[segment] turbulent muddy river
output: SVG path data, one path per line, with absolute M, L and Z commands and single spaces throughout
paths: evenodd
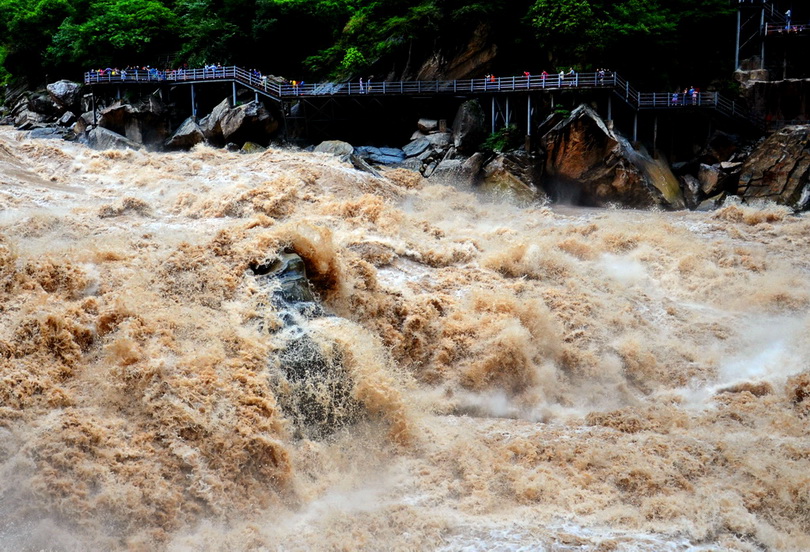
M 328 155 L 275 149 L 249 156 L 201 147 L 185 154 L 94 150 L 61 141 L 36 141 L 3 126 L 0 142 L 0 550 L 530 551 L 797 551 L 810 549 L 810 219 L 773 206 L 728 205 L 715 213 L 597 210 L 514 204 L 399 169 L 375 179 Z M 313 297 L 291 300 L 272 268 L 293 252 L 303 260 Z

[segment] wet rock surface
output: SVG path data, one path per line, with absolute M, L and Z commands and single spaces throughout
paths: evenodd
M 193 117 L 188 117 L 165 143 L 166 147 L 170 149 L 189 149 L 196 145 L 205 141 L 205 136 L 202 129 Z
M 90 147 L 100 150 L 115 149 L 133 149 L 137 150 L 145 148 L 142 144 L 129 139 L 127 137 L 102 127 L 96 127 L 89 132 L 87 136 L 87 142 Z
M 684 205 L 678 182 L 666 164 L 655 162 L 646 152 L 634 149 L 628 141 L 608 128 L 599 116 L 589 107 L 582 105 L 543 136 L 542 143 L 547 157 L 545 167 L 549 194 L 555 199 L 590 206 L 606 206 L 612 203 L 639 208 L 661 205 L 681 209 Z
M 746 201 L 759 200 L 769 200 L 799 210 L 806 210 L 810 204 L 810 125 L 787 127 L 773 134 L 764 141 L 744 163 L 740 170 L 739 183 L 736 193 Z
M 110 106 L 101 110 L 98 122 L 98 126 L 122 135 L 133 142 L 152 147 L 161 147 L 169 135 L 169 130 L 167 118 L 167 109 L 158 96 L 150 95 L 135 104 L 117 102 Z
M 251 268 L 262 283 L 272 288 L 271 305 L 277 314 L 280 326 L 270 328 L 281 347 L 277 366 L 271 366 L 270 379 L 287 416 L 293 419 L 298 435 L 311 438 L 322 438 L 357 419 L 362 407 L 352 396 L 353 382 L 342 363 L 343 354 L 338 344 L 313 339 L 311 329 L 313 321 L 329 316 L 312 291 L 303 259 L 297 253 L 283 252 L 271 261 Z

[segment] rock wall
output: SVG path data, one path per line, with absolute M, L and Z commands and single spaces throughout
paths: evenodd
M 804 210 L 810 206 L 810 125 L 786 127 L 768 137 L 748 158 L 744 163 L 740 174 L 737 194 L 747 200 L 763 199 L 790 206 L 796 210 Z
M 741 92 L 752 111 L 758 115 L 767 123 L 771 125 L 779 125 L 783 122 L 803 122 L 810 121 L 810 79 L 791 79 L 778 81 L 744 80 L 738 71 L 737 80 L 743 80 Z

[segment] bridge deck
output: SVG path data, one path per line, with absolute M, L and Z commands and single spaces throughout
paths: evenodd
M 218 82 L 239 84 L 277 102 L 294 101 L 303 97 L 311 98 L 385 96 L 481 95 L 602 89 L 614 94 L 636 110 L 692 108 L 710 108 L 730 117 L 750 120 L 747 109 L 740 103 L 726 98 L 716 92 L 699 92 L 692 94 L 673 92 L 639 92 L 615 72 L 607 72 L 499 77 L 442 81 L 392 81 L 299 83 L 293 84 L 260 77 L 242 68 L 230 66 L 217 68 L 164 71 L 148 70 L 120 71 L 91 71 L 84 74 L 84 83 L 88 85 L 105 84 L 135 84 L 142 83 L 187 85 Z

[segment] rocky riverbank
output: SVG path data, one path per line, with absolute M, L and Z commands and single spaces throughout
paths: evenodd
M 632 208 L 712 209 L 721 205 L 727 196 L 737 196 L 748 202 L 767 200 L 801 211 L 810 207 L 810 150 L 808 146 L 809 125 L 788 125 L 755 142 L 716 129 L 704 144 L 694 144 L 692 159 L 671 164 L 657 151 L 649 153 L 641 143 L 632 143 L 584 103 L 567 114 L 553 113 L 535 131 L 534 145 L 528 150 L 506 129 L 488 140 L 484 111 L 475 99 L 462 104 L 451 122 L 424 118 L 414 121 L 414 132 L 407 143 L 385 147 L 329 143 L 319 146 L 319 151 L 331 151 L 357 168 L 377 174 L 383 167 L 402 167 L 419 173 L 423 178 L 468 186 L 520 202 L 551 201 L 590 206 L 619 205 Z M 257 100 L 234 103 L 227 97 L 201 118 L 190 117 L 173 125 L 176 114 L 157 92 L 134 100 L 91 97 L 75 82 L 59 81 L 38 92 L 20 92 L 7 98 L 8 111 L 1 120 L 40 138 L 81 140 L 98 149 L 125 148 L 159 150 L 185 150 L 200 144 L 250 152 L 261 151 L 272 142 L 283 146 L 279 115 Z

